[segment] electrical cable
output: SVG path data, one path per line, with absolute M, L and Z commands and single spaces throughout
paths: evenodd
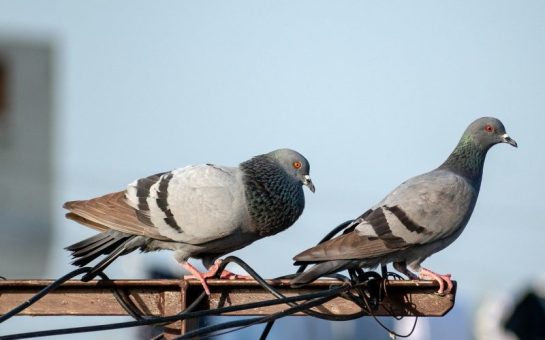
M 14 308 L 5 314 L 0 317 L 0 324 L 4 322 L 33 304 L 66 281 L 72 278 L 88 271 L 92 268 L 88 267 L 82 267 L 84 268 L 79 268 L 63 276 L 44 288 L 32 297 L 20 305 Z
M 186 313 L 185 311 L 175 315 L 164 317 L 152 317 L 140 320 L 99 325 L 78 327 L 59 329 L 41 331 L 29 332 L 0 336 L 0 340 L 6 340 L 30 338 L 57 335 L 81 333 L 95 331 L 99 331 L 150 325 L 164 323 L 170 323 L 178 321 L 212 315 L 216 315 L 250 309 L 270 306 L 305 300 L 321 298 L 325 296 L 334 298 L 344 290 L 348 290 L 350 288 L 343 286 L 330 289 L 323 292 L 312 293 L 289 297 L 282 299 L 275 299 L 249 303 L 241 305 L 231 306 L 207 310 L 197 311 Z M 196 300 L 191 306 L 198 306 L 198 304 Z
M 259 339 L 265 340 L 274 325 L 274 321 L 281 317 L 299 312 L 318 318 L 335 321 L 343 321 L 355 319 L 365 315 L 371 315 L 379 325 L 391 334 L 400 337 L 408 337 L 414 332 L 418 317 L 409 333 L 405 335 L 398 334 L 387 327 L 376 317 L 375 313 L 384 296 L 382 292 L 387 293 L 384 283 L 391 275 L 395 280 L 401 277 L 397 274 L 388 272 L 384 265 L 381 269 L 382 275 L 372 271 L 365 272 L 361 269 L 352 269 L 348 271 L 351 278 L 338 274 L 330 276 L 341 281 L 333 281 L 329 288 L 317 293 L 311 293 L 288 297 L 284 296 L 278 289 L 270 284 L 265 280 L 246 263 L 237 257 L 229 256 L 223 260 L 217 273 L 221 273 L 229 263 L 235 263 L 241 267 L 265 289 L 275 297 L 274 299 L 238 305 L 198 311 L 193 311 L 207 296 L 204 292 L 189 306 L 183 311 L 175 315 L 163 317 L 144 317 L 142 313 L 125 292 L 113 287 L 112 292 L 118 302 L 135 320 L 126 322 L 30 332 L 0 336 L 4 340 L 18 339 L 56 335 L 81 333 L 150 325 L 159 326 L 182 320 L 215 315 L 255 308 L 285 304 L 291 306 L 279 312 L 261 317 L 226 322 L 204 327 L 189 332 L 176 339 L 184 339 L 213 334 L 223 334 L 261 323 L 267 323 Z M 73 277 L 90 271 L 91 267 L 83 267 L 75 270 L 63 276 L 41 290 L 31 298 L 0 317 L 0 323 L 4 322 L 39 300 L 48 293 Z M 309 309 L 331 300 L 337 297 L 343 297 L 351 301 L 360 307 L 362 311 L 347 315 L 336 315 L 319 312 Z M 349 220 L 341 224 L 328 233 L 319 243 L 327 241 L 351 225 L 353 221 Z M 293 277 L 304 270 L 308 264 L 302 264 L 295 274 L 283 276 L 283 278 Z M 104 273 L 100 273 L 101 280 L 110 280 Z

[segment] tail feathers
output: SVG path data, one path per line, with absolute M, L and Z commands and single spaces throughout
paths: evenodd
M 313 266 L 313 267 L 297 276 L 290 282 L 290 285 L 295 288 L 303 286 L 312 282 L 322 276 L 338 272 L 345 269 L 351 262 L 351 260 L 335 260 L 331 261 L 327 261 L 319 263 Z
M 102 255 L 110 254 L 121 245 L 124 244 L 125 239 L 111 239 L 106 241 L 107 243 L 97 247 L 93 249 L 83 249 L 79 251 L 83 254 L 78 254 L 78 252 L 75 252 L 72 254 L 75 260 L 71 264 L 81 267 L 86 265 L 98 257 Z
M 131 236 L 129 239 L 121 244 L 111 252 L 108 256 L 103 259 L 96 265 L 86 274 L 82 277 L 82 281 L 86 282 L 92 280 L 96 275 L 100 273 L 118 257 L 125 254 L 135 249 L 129 250 L 127 248 L 127 243 L 135 236 Z
M 99 241 L 103 239 L 107 239 L 109 235 L 105 233 L 100 233 L 76 243 L 71 245 L 67 247 L 64 248 L 67 250 L 72 251 L 76 251 L 81 248 L 88 246 L 86 245 L 94 244 L 94 242 Z
M 80 258 L 81 257 L 88 254 L 93 254 L 100 252 L 100 251 L 113 246 L 119 239 L 111 238 L 102 238 L 104 239 L 100 240 L 93 244 L 86 247 L 81 248 L 77 250 L 73 251 L 72 256 Z
M 86 265 L 97 258 L 102 255 L 109 255 L 96 265 L 95 265 L 90 272 L 85 275 L 82 280 L 86 281 L 90 280 L 103 270 L 118 257 L 131 251 L 137 248 L 131 245 L 129 248 L 129 242 L 138 236 L 118 233 L 105 232 L 83 240 L 65 248 L 66 249 L 72 252 L 72 256 L 75 260 L 71 263 L 77 266 L 82 267 Z

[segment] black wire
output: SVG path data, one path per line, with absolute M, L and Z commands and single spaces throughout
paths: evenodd
M 398 334 L 387 327 L 374 315 L 373 310 L 374 306 L 375 310 L 382 299 L 380 296 L 374 298 L 374 302 L 372 307 L 367 297 L 360 288 L 356 289 L 359 296 L 365 303 L 365 305 L 361 303 L 351 295 L 347 293 L 346 295 L 354 302 L 362 308 L 362 312 L 353 314 L 364 314 L 363 312 L 367 309 L 369 316 L 370 314 L 379 325 L 391 334 L 401 337 L 409 337 L 415 330 L 418 318 L 417 316 L 411 330 L 407 335 Z M 386 265 L 381 265 L 381 275 L 371 271 L 366 272 L 365 274 L 361 268 L 351 269 L 348 271 L 352 282 L 359 283 L 367 282 L 374 278 L 386 280 L 390 274 L 397 280 L 400 276 L 394 273 L 388 272 Z M 348 227 L 352 224 L 354 220 L 349 220 L 340 224 L 323 237 L 318 244 L 320 244 L 327 241 L 343 230 L 350 231 Z M 270 321 L 264 329 L 259 340 L 265 340 L 274 324 L 274 321 Z M 310 263 L 302 263 L 299 267 L 294 276 L 303 272 Z M 396 316 L 391 313 L 393 317 L 399 320 Z
M 79 268 L 61 277 L 42 289 L 28 300 L 11 310 L 2 316 L 0 316 L 0 323 L 2 323 L 26 309 L 38 301 L 50 292 L 57 288 L 65 282 L 76 276 L 90 271 L 91 267 L 82 267 L 84 268 Z M 130 299 L 125 292 L 123 292 L 116 287 L 112 287 L 112 293 L 118 302 L 127 312 L 130 315 L 137 320 L 143 320 L 144 318 L 142 314 Z M 204 292 L 184 311 L 190 311 L 196 308 L 202 301 L 206 295 Z M 110 281 L 109 277 L 105 273 L 101 272 L 97 274 L 102 280 Z M 0 339 L 5 338 L 0 335 Z
M 333 229 L 320 240 L 317 245 L 318 245 L 327 241 L 334 237 L 337 234 L 348 227 L 354 220 L 349 220 L 340 224 L 336 227 Z M 306 269 L 309 264 L 307 263 L 308 264 L 303 264 L 299 266 L 298 271 L 297 269 L 296 274 L 300 274 L 301 273 Z
M 174 315 L 175 316 L 182 316 L 185 314 L 192 312 L 195 308 L 199 306 L 199 305 L 208 295 L 203 291 L 199 296 L 199 297 L 192 302 L 187 308 Z M 169 321 L 160 323 L 159 322 L 151 324 L 153 326 L 163 326 L 172 323 L 172 321 Z M 152 319 L 152 317 L 148 318 L 145 319 Z
M 177 321 L 244 310 L 281 304 L 287 304 L 291 307 L 280 312 L 259 318 L 246 319 L 209 326 L 188 333 L 181 338 L 198 336 L 229 329 L 229 332 L 256 324 L 268 322 L 260 338 L 265 339 L 272 328 L 274 321 L 281 317 L 302 311 L 307 314 L 315 317 L 330 320 L 351 320 L 367 314 L 372 316 L 378 324 L 391 334 L 401 337 L 408 337 L 413 333 L 416 326 L 417 318 L 410 332 L 406 335 L 401 335 L 391 330 L 376 318 L 374 312 L 382 298 L 380 293 L 382 286 L 373 294 L 374 290 L 370 290 L 374 279 L 380 279 L 380 274 L 373 272 L 364 272 L 360 269 L 348 270 L 353 281 L 348 283 L 349 279 L 341 275 L 336 275 L 336 277 L 346 282 L 339 286 L 333 286 L 321 292 L 305 294 L 291 297 L 286 297 L 268 283 L 248 265 L 238 257 L 230 256 L 225 259 L 220 266 L 219 274 L 231 262 L 236 263 L 249 273 L 262 287 L 270 292 L 276 299 L 193 312 L 206 296 L 204 292 L 185 310 L 175 315 L 164 317 L 155 317 L 143 318 L 141 313 L 125 293 L 113 288 L 113 293 L 120 304 L 131 315 L 137 319 L 136 321 L 90 326 L 31 332 L 0 336 L 4 340 L 25 338 L 106 330 L 149 325 L 160 325 L 167 324 Z M 84 272 L 88 272 L 92 268 L 86 267 L 74 270 L 53 282 L 24 303 L 0 317 L 0 323 L 9 319 L 31 305 L 66 281 Z M 360 306 L 361 311 L 350 315 L 334 315 L 317 312 L 309 309 L 315 306 L 320 305 L 339 296 L 343 296 Z M 342 230 L 350 222 L 346 222 L 335 229 Z M 109 280 L 106 274 L 100 273 L 101 279 Z M 358 297 L 349 292 L 354 288 Z M 297 305 L 296 301 L 304 301 Z M 335 233 L 330 233 L 332 238 Z M 383 278 L 380 282 L 384 282 Z
M 261 286 L 267 290 L 277 298 L 282 299 L 287 298 L 283 295 L 279 291 L 269 284 L 247 264 L 239 258 L 234 256 L 230 256 L 223 260 L 219 268 L 218 272 L 222 272 L 226 265 L 232 262 L 240 266 L 258 282 Z M 331 314 L 327 314 L 308 310 L 310 311 L 305 311 L 306 314 L 322 319 L 333 321 L 344 321 L 351 316 L 343 316 Z
M 301 304 L 267 316 L 249 319 L 239 320 L 203 327 L 193 331 L 188 332 L 180 337 L 174 339 L 188 339 L 203 336 L 208 336 L 217 331 L 237 327 L 246 327 L 257 324 L 266 322 L 270 320 L 275 320 L 281 317 L 293 314 L 320 305 L 337 297 L 337 294 L 328 294 L 328 295 L 305 302 Z
M 382 323 L 376 316 L 374 313 L 370 313 L 370 314 L 377 323 L 385 330 L 390 334 L 391 334 L 397 337 L 406 338 L 410 337 L 413 333 L 415 329 L 417 324 L 418 319 L 417 315 L 415 318 L 415 322 L 413 324 L 411 331 L 408 333 L 403 335 L 396 332 L 392 330 L 387 326 Z M 366 297 L 364 297 L 363 300 L 365 304 L 369 307 L 369 303 Z
M 259 339 L 261 340 L 265 340 L 268 336 L 271 330 L 274 325 L 274 321 L 268 321 Z
M 323 237 L 318 244 L 320 244 L 332 238 L 338 233 L 345 229 L 346 228 L 355 221 L 353 220 L 348 220 L 340 224 Z
M 36 294 L 26 301 L 20 305 L 14 308 L 2 316 L 0 316 L 0 324 L 9 319 L 30 306 L 39 300 L 51 291 L 55 289 L 63 283 L 76 276 L 86 272 L 90 270 L 90 267 L 82 267 L 84 268 L 79 268 L 63 276 L 41 290 Z
M 382 277 L 386 279 L 388 277 L 388 273 L 387 266 L 386 264 L 381 264 L 381 273 Z
M 349 220 L 340 224 L 323 237 L 318 243 L 319 244 L 327 241 L 332 238 L 337 234 L 348 227 L 354 220 Z M 274 325 L 274 321 L 268 322 L 261 335 L 259 340 L 265 340 L 270 332 Z M 307 268 L 308 264 L 301 264 L 295 274 L 283 276 L 286 278 L 291 277 L 297 276 L 296 275 L 301 273 Z
M 80 333 L 125 328 L 163 323 L 171 323 L 182 320 L 226 313 L 281 304 L 305 300 L 321 298 L 325 296 L 334 298 L 344 291 L 350 288 L 343 286 L 329 289 L 324 292 L 319 292 L 299 295 L 282 299 L 278 299 L 255 302 L 235 306 L 231 306 L 207 310 L 198 311 L 186 313 L 184 312 L 176 315 L 164 317 L 154 317 L 141 320 L 91 326 L 77 327 L 42 331 L 29 332 L 0 336 L 1 340 L 31 338 L 35 337 L 57 335 Z M 192 307 L 198 304 L 193 302 Z
M 255 279 L 262 287 L 266 289 L 272 294 L 279 299 L 285 298 L 285 296 L 279 292 L 256 273 L 252 268 L 239 258 L 232 256 L 225 259 L 220 266 L 218 272 L 222 271 L 228 263 L 233 262 L 240 266 Z M 346 321 L 355 319 L 367 314 L 365 310 L 348 315 L 341 315 L 327 314 L 309 310 L 304 310 L 305 314 L 318 318 L 333 321 Z M 274 324 L 274 320 L 270 320 L 267 324 L 259 338 L 265 340 Z M 370 272 L 363 275 L 365 277 L 381 277 L 376 273 Z M 348 279 L 341 275 L 335 275 L 336 278 L 343 279 L 343 281 L 348 281 Z M 296 304 L 290 303 L 286 303 L 293 307 L 297 306 Z M 340 230 L 344 225 L 335 228 Z M 331 233 L 330 237 L 337 233 Z M 344 224 L 348 225 L 350 221 L 349 221 Z M 370 273 L 374 273 L 376 275 L 371 275 Z
M 323 237 L 317 244 L 320 244 L 329 240 L 337 234 L 348 227 L 354 220 L 349 220 L 340 224 Z M 270 332 L 274 325 L 274 321 L 268 322 L 261 335 L 259 340 L 265 340 Z M 303 272 L 307 268 L 309 264 L 300 265 L 295 274 L 291 275 L 285 276 L 287 278 L 293 276 L 293 277 Z
M 385 330 L 391 334 L 398 337 L 406 338 L 412 335 L 416 327 L 418 317 L 416 317 L 411 330 L 408 334 L 403 335 L 396 332 L 392 330 L 385 325 L 378 319 L 374 313 L 374 310 L 378 309 L 380 303 L 383 299 L 381 292 L 387 293 L 385 285 L 386 280 L 389 275 L 393 276 L 395 280 L 403 279 L 399 274 L 388 272 L 385 275 L 383 269 L 383 276 L 386 275 L 386 277 L 382 277 L 375 273 L 376 277 L 376 281 L 380 283 L 375 299 L 378 297 L 378 300 L 371 304 L 376 306 L 371 306 L 370 300 L 360 288 L 356 290 L 361 300 L 352 300 L 362 308 L 367 309 L 369 313 L 378 324 Z M 395 316 L 393 312 L 385 308 L 384 304 L 383 306 L 390 314 L 393 318 L 397 320 L 402 320 L 403 316 L 399 317 Z M 374 282 L 370 280 L 366 282 L 367 286 L 368 286 Z
M 0 316 L 0 323 L 2 323 L 34 304 L 50 292 L 57 288 L 65 282 L 83 273 L 89 272 L 92 269 L 89 267 L 82 267 L 84 268 L 79 268 L 61 277 L 42 289 L 28 300 L 8 312 L 2 316 Z M 127 312 L 131 316 L 136 319 L 142 319 L 141 313 L 138 309 L 127 296 L 114 286 L 112 292 L 117 301 Z M 110 280 L 107 275 L 101 272 L 102 273 L 96 274 L 103 280 L 109 281 Z
M 190 312 L 196 308 L 204 299 L 205 298 L 209 296 L 203 291 L 199 297 L 194 301 L 183 311 L 178 314 L 180 314 L 183 312 Z
M 137 320 L 143 319 L 142 313 L 134 303 L 130 299 L 126 293 L 117 287 L 112 287 L 112 293 L 113 295 L 124 310 L 132 317 Z M 110 281 L 109 277 L 103 272 L 98 272 L 100 273 L 95 274 L 105 281 Z
M 310 308 L 321 305 L 337 297 L 333 296 L 331 297 L 325 297 L 312 301 L 308 301 L 304 303 L 277 313 L 262 317 L 263 318 L 258 318 L 242 320 L 239 320 L 239 325 L 232 326 L 234 324 L 230 322 L 218 325 L 219 330 L 237 327 L 236 329 L 230 330 L 224 332 L 213 334 L 213 336 L 223 335 L 249 327 L 260 323 L 269 322 L 273 321 L 282 317 L 294 314 L 300 311 L 306 312 L 306 308 Z M 183 336 L 176 339 L 183 339 L 186 335 Z M 194 334 L 191 338 L 196 336 Z

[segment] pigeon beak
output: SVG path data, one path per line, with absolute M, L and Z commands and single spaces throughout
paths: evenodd
M 517 142 L 513 139 L 507 134 L 504 134 L 500 137 L 502 137 L 504 143 L 507 143 L 515 147 L 518 147 Z
M 307 186 L 310 190 L 311 192 L 315 193 L 315 187 L 309 175 L 305 175 L 304 178 L 303 185 Z

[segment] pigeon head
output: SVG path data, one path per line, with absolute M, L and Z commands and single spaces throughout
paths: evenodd
M 500 120 L 492 117 L 483 117 L 476 120 L 470 124 L 463 135 L 462 140 L 466 139 L 468 142 L 472 142 L 480 149 L 485 151 L 494 145 L 500 143 L 507 143 L 517 148 L 517 142 L 507 134 L 504 126 Z
M 507 134 L 504 126 L 500 120 L 492 117 L 483 117 L 474 121 L 468 126 L 458 144 L 454 150 L 448 158 L 439 168 L 449 170 L 465 177 L 478 189 L 480 186 L 485 158 L 488 151 L 493 145 L 500 143 L 506 143 L 511 145 L 517 147 L 517 143 Z
M 315 188 L 313 184 L 309 174 L 310 170 L 310 166 L 308 160 L 304 156 L 297 152 L 293 150 L 289 149 L 279 149 L 266 154 L 270 157 L 285 170 L 286 173 L 295 179 L 303 185 L 307 186 L 314 194 Z

